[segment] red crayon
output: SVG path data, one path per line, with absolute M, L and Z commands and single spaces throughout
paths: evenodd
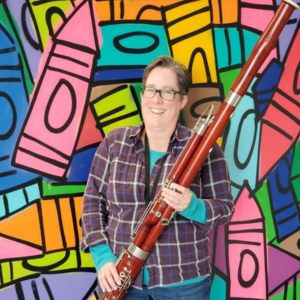
M 292 148 L 299 134 L 300 125 L 300 50 L 300 31 L 299 29 L 289 53 L 284 71 L 278 85 L 278 89 L 274 95 L 272 100 L 262 120 L 260 156 L 260 168 L 259 179 L 263 179 L 267 174 L 276 164 L 281 157 Z

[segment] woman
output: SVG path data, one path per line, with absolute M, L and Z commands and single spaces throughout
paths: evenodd
M 123 247 L 127 249 L 134 229 L 144 213 L 147 203 L 155 197 L 181 153 L 191 134 L 191 130 L 178 123 L 179 114 L 187 102 L 187 95 L 191 82 L 190 74 L 184 66 L 169 56 L 161 56 L 148 65 L 144 72 L 141 99 L 143 122 L 140 126 L 125 127 L 113 130 L 104 138 L 95 155 L 84 197 L 82 218 L 83 236 L 80 246 L 83 252 L 91 252 L 97 271 L 101 291 L 109 291 L 122 284 L 114 263 L 121 252 Z M 163 196 L 166 203 L 178 211 L 175 217 L 162 233 L 148 257 L 144 267 L 125 296 L 124 300 L 143 299 L 203 299 L 209 299 L 210 283 L 210 266 L 208 232 L 213 227 L 228 222 L 233 211 L 234 206 L 227 166 L 222 150 L 216 143 L 189 188 L 172 183 L 170 189 L 163 188 Z

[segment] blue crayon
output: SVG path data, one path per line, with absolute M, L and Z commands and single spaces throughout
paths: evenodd
M 253 86 L 253 91 L 256 92 L 256 96 L 258 103 L 259 112 L 262 114 L 267 108 L 272 99 L 275 92 L 275 88 L 278 84 L 282 73 L 283 71 L 283 66 L 277 60 L 273 59 L 268 66 L 257 80 Z
M 274 223 L 277 235 L 278 242 L 280 242 L 300 229 L 300 218 L 299 213 L 297 209 L 297 199 L 295 199 L 290 181 L 291 168 L 292 164 L 291 161 L 293 154 L 289 153 L 279 161 L 278 165 L 268 177 L 267 182 L 270 198 L 270 202 L 272 210 L 274 217 Z
M 0 108 L 1 106 L 0 115 L 0 191 L 8 189 L 14 186 L 19 185 L 32 179 L 37 177 L 36 175 L 16 168 L 11 165 L 12 154 L 16 145 L 17 139 L 27 111 L 29 99 L 26 91 L 20 58 L 16 44 L 14 39 L 1 22 L 0 23 Z

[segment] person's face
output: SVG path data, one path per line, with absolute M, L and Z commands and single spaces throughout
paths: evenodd
M 171 101 L 162 100 L 158 91 L 153 98 L 145 98 L 141 92 L 142 106 L 142 112 L 143 118 L 146 128 L 153 130 L 157 130 L 161 133 L 165 132 L 169 134 L 172 134 L 174 130 L 177 123 L 180 111 L 185 105 L 187 101 L 187 96 L 176 93 L 174 99 Z M 152 87 L 156 89 L 169 89 L 179 91 L 177 80 L 177 74 L 173 70 L 165 68 L 155 67 L 149 74 L 145 86 L 148 87 Z

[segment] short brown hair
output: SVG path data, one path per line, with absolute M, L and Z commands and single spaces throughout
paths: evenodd
M 187 94 L 191 85 L 192 79 L 191 81 L 191 76 L 189 72 L 185 66 L 181 63 L 177 61 L 172 57 L 170 56 L 164 55 L 158 57 L 151 62 L 145 69 L 143 75 L 143 80 L 142 82 L 145 87 L 145 85 L 150 72 L 155 68 L 158 67 L 170 69 L 174 71 L 177 75 L 178 86 L 181 92 L 185 94 Z

